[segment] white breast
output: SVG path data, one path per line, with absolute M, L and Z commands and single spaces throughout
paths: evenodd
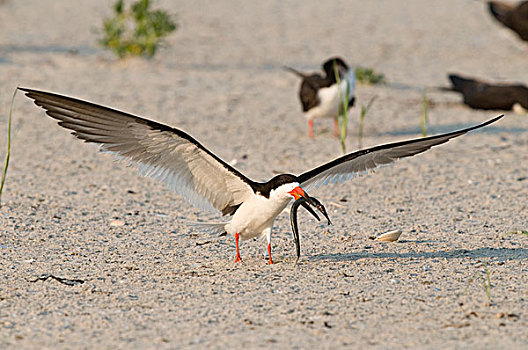
M 356 84 L 355 74 L 352 70 L 341 82 L 339 86 L 336 84 L 326 88 L 322 88 L 318 91 L 319 105 L 307 111 L 305 115 L 308 119 L 321 118 L 334 118 L 338 115 L 339 101 L 339 97 L 343 98 L 346 96 L 347 88 L 347 84 L 349 87 L 349 93 L 347 99 L 348 100 L 353 96 Z M 340 88 L 341 92 L 338 92 Z
M 272 227 L 275 219 L 284 209 L 293 197 L 276 196 L 270 195 L 269 199 L 257 194 L 252 196 L 241 205 L 235 213 L 231 221 L 226 227 L 227 233 L 232 235 L 239 233 L 241 240 L 251 239 L 264 233 L 263 231 Z

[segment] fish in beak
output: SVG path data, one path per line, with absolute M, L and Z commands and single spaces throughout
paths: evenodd
M 330 220 L 325 208 L 321 202 L 317 199 L 314 197 L 309 196 L 305 191 L 305 193 L 306 203 L 303 203 L 303 206 L 309 210 L 315 217 L 315 213 L 311 210 L 308 209 L 310 207 L 306 204 L 308 204 L 313 206 L 319 210 L 324 216 L 327 220 L 328 221 L 328 225 L 331 225 L 331 220 Z
M 300 257 L 300 239 L 298 229 L 297 216 L 297 212 L 300 205 L 302 205 L 308 211 L 319 221 L 321 220 L 316 213 L 311 207 L 312 206 L 318 209 L 325 217 L 330 225 L 331 223 L 325 208 L 316 198 L 309 196 L 302 188 L 298 187 L 289 193 L 296 199 L 290 210 L 290 219 L 292 227 L 292 230 L 296 246 L 297 262 Z

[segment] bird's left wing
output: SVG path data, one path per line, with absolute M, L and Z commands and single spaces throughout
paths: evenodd
M 357 176 L 363 173 L 381 166 L 389 164 L 399 159 L 415 155 L 424 152 L 432 147 L 446 142 L 453 138 L 460 136 L 472 130 L 481 128 L 497 121 L 503 117 L 503 114 L 481 124 L 454 132 L 428 137 L 387 144 L 378 146 L 371 148 L 350 153 L 306 172 L 298 176 L 300 184 L 306 189 L 315 188 L 330 183 L 339 183 Z
M 252 185 L 255 183 L 249 179 L 215 155 L 186 133 L 181 130 L 133 115 L 81 100 L 42 91 L 20 88 L 30 98 L 34 100 L 35 104 L 45 109 L 47 114 L 58 121 L 59 125 L 73 131 L 73 135 L 85 141 L 100 144 L 101 150 L 113 153 L 119 158 L 126 159 L 137 164 L 142 174 L 159 180 L 184 197 L 193 205 L 204 210 L 219 209 L 224 215 L 233 213 L 241 203 L 253 193 Z

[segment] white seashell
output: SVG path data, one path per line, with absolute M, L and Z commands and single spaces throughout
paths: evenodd
M 393 242 L 397 241 L 402 233 L 402 231 L 398 229 L 398 230 L 389 231 L 378 236 L 375 240 L 379 241 L 388 242 Z
M 112 221 L 111 221 L 109 225 L 112 227 L 118 227 L 123 226 L 125 225 L 125 221 L 121 220 L 114 220 Z

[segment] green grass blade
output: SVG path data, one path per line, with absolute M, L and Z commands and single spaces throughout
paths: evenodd
M 345 142 L 346 138 L 348 117 L 348 97 L 350 90 L 350 85 L 348 81 L 347 82 L 346 96 L 343 96 L 340 87 L 341 81 L 335 60 L 333 65 L 337 86 L 338 84 L 338 97 L 340 102 L 339 104 L 337 121 L 341 126 L 340 131 L 340 142 L 343 153 L 346 153 L 346 146 Z
M 341 129 L 341 133 L 340 137 L 341 145 L 343 152 L 344 153 L 346 153 L 346 147 L 345 142 L 347 134 L 348 114 L 349 104 L 348 97 L 350 94 L 350 84 L 348 80 L 346 80 L 347 87 L 346 88 L 346 93 L 342 101 L 343 113 Z
M 362 142 L 363 134 L 364 120 L 373 103 L 377 98 L 377 95 L 374 95 L 369 101 L 366 106 L 364 105 L 361 106 L 360 120 L 359 124 L 358 135 L 358 149 L 362 149 Z
M 491 280 L 490 276 L 491 274 L 487 267 L 487 263 L 485 269 L 486 278 L 483 284 L 484 286 L 484 287 L 488 301 L 488 305 L 490 305 L 492 304 L 491 299 Z
M 10 106 L 9 114 L 8 119 L 8 124 L 7 147 L 7 151 L 3 168 L 2 173 L 0 185 L 0 206 L 1 204 L 1 198 L 7 174 L 7 172 L 9 164 L 10 157 L 11 141 L 11 133 L 12 117 L 12 113 L 15 97 L 18 90 L 18 86 L 17 86 L 13 94 Z
M 427 136 L 427 130 L 428 110 L 428 102 L 427 97 L 425 89 L 423 92 L 422 99 L 422 105 L 421 124 L 421 132 L 423 137 Z

